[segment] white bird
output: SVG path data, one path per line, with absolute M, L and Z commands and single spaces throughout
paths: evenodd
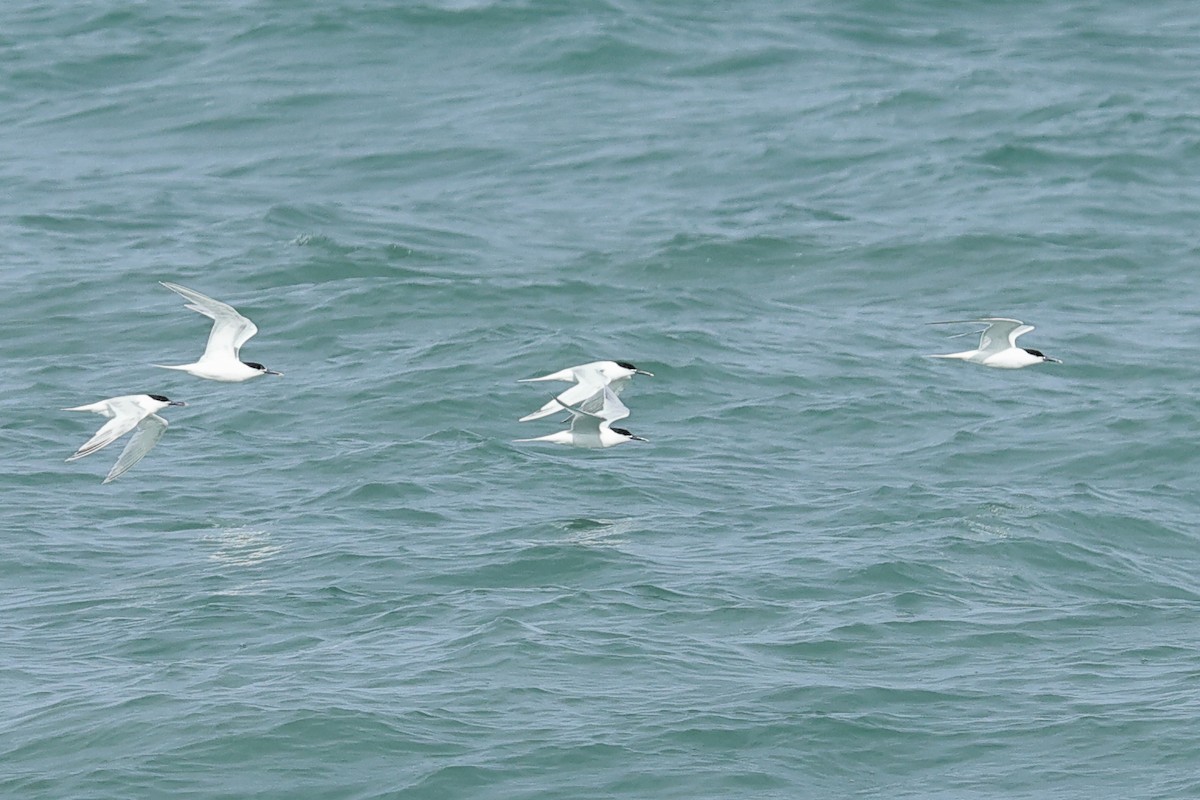
M 974 320 L 963 320 L 928 323 L 938 325 L 944 324 L 987 323 L 987 328 L 977 332 L 982 335 L 977 349 L 955 353 L 929 356 L 935 358 L 959 359 L 995 368 L 1016 369 L 1044 362 L 1063 363 L 1059 359 L 1047 356 L 1038 350 L 1018 347 L 1015 340 L 1024 334 L 1033 331 L 1035 327 L 1014 319 L 1002 318 L 983 318 Z M 951 337 L 974 335 L 976 330 Z
M 268 369 L 260 363 L 241 361 L 239 355 L 241 346 L 258 332 L 256 325 L 229 305 L 177 284 L 166 282 L 159 283 L 190 301 L 185 307 L 214 320 L 205 351 L 201 358 L 195 363 L 175 366 L 153 365 L 163 368 L 184 371 L 197 377 L 224 382 L 241 382 L 265 374 L 282 376 L 282 373 Z
M 607 448 L 629 441 L 648 441 L 623 428 L 612 427 L 612 423 L 627 417 L 630 412 L 609 386 L 602 386 L 597 390 L 578 407 L 573 407 L 554 399 L 558 407 L 569 412 L 572 418 L 569 430 L 534 438 L 514 440 L 520 442 L 533 442 L 542 441 L 582 448 Z
M 107 483 L 117 478 L 137 463 L 151 450 L 161 437 L 169 424 L 166 420 L 154 413 L 169 406 L 187 406 L 184 401 L 171 401 L 166 396 L 141 394 L 114 397 L 91 404 L 62 410 L 97 413 L 109 419 L 98 432 L 65 461 L 70 462 L 99 451 L 130 431 L 137 429 L 103 482 Z
M 653 377 L 652 373 L 638 368 L 629 362 L 619 361 L 597 361 L 571 367 L 540 377 L 520 380 L 519 382 L 563 381 L 574 382 L 575 385 L 567 389 L 546 403 L 538 410 L 519 419 L 520 422 L 530 421 L 554 414 L 561 410 L 562 405 L 571 406 L 576 405 L 595 395 L 600 387 L 609 386 L 615 394 L 620 394 L 634 375 L 639 374 Z

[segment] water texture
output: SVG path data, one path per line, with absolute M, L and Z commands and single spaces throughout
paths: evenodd
M 1200 795 L 1197 480 L 1200 203 L 1199 21 L 1191 4 L 862 2 L 274 2 L 101 3 L 8 3 L 0 13 L 0 321 L 0 437 L 4 462 L 0 525 L 0 796 L 27 798 L 934 798 L 1193 798 Z M 601 453 L 511 442 L 554 431 L 555 419 L 519 424 L 553 389 L 516 380 L 602 357 L 628 360 L 654 373 L 625 390 L 637 441 Z M 119 448 L 63 463 L 102 421 L 57 409 L 140 391 L 186 400 L 159 445 L 125 477 L 100 485 Z M 153 368 L 196 358 L 208 327 L 156 281 L 175 281 L 236 305 L 261 328 L 242 355 L 287 374 L 233 385 Z M 1021 342 L 1065 361 L 1012 372 L 923 358 L 967 344 L 926 321 L 1012 315 L 1038 327 Z

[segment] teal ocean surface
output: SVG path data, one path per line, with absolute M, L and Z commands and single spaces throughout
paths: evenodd
M 27 799 L 543 798 L 1200 798 L 1200 567 L 1197 344 L 1200 340 L 1200 19 L 1191 3 L 782 2 L 674 3 L 663 0 L 64 2 L 16 1 L 0 10 L 0 321 L 0 436 L 4 459 L 0 532 L 0 796 Z M 652 372 L 625 389 L 629 429 L 649 439 L 598 452 L 512 441 L 555 431 L 556 417 L 519 424 L 556 386 L 516 381 L 594 359 L 624 359 Z M 122 445 L 64 464 L 103 420 L 58 409 L 143 391 L 185 400 L 156 449 L 117 482 L 100 484 Z M 152 367 L 195 360 L 209 327 L 157 281 L 174 281 L 235 305 L 261 328 L 242 355 L 287 374 L 226 385 Z M 1038 326 L 1020 342 L 1064 360 L 1009 372 L 924 357 L 970 347 L 927 321 L 1012 316 Z

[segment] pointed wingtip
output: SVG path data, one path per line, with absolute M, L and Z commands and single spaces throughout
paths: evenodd
M 557 412 L 558 408 L 551 403 L 547 403 L 540 408 L 518 419 L 518 422 L 525 422 L 543 418 L 551 415 Z
M 601 419 L 598 415 L 589 412 L 582 409 L 571 406 L 565 403 L 557 397 L 553 397 L 553 401 L 558 404 L 561 408 L 570 414 L 572 418 L 583 416 L 590 417 L 596 419 Z

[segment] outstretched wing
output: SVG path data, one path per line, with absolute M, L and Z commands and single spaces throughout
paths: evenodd
M 115 398 L 109 401 L 109 407 L 113 415 L 106 424 L 101 427 L 93 437 L 86 442 L 71 456 L 66 461 L 73 461 L 94 453 L 110 444 L 136 427 L 147 412 L 134 403 L 121 398 Z
M 539 409 L 519 419 L 519 422 L 531 421 L 560 412 L 563 406 L 577 406 L 597 394 L 604 385 L 604 377 L 598 373 L 594 373 L 595 380 L 588 379 L 574 384 L 546 403 Z M 624 388 L 628 381 L 609 384 L 614 393 L 618 393 Z
M 601 378 L 604 378 L 597 369 L 605 362 L 589 362 L 589 363 L 566 368 L 538 377 L 526 379 L 519 379 L 518 382 L 566 381 L 571 382 L 579 382 L 592 380 L 589 373 L 594 373 Z
M 241 346 L 257 333 L 258 329 L 252 321 L 242 315 L 229 305 L 177 284 L 163 281 L 159 283 L 190 301 L 185 307 L 213 319 L 214 323 L 202 358 L 207 359 L 218 358 L 223 359 L 231 357 L 238 360 Z
M 598 406 L 598 410 L 592 412 L 605 421 L 612 423 L 629 416 L 630 412 L 628 408 L 619 398 L 616 391 L 610 386 L 605 386 L 582 404 L 582 408 L 590 411 Z
M 168 425 L 165 419 L 155 414 L 150 414 L 142 420 L 118 459 L 102 483 L 108 483 L 123 474 L 142 459 L 157 443 L 162 436 Z
M 598 433 L 601 419 L 594 414 L 563 403 L 556 397 L 550 401 L 562 410 L 569 412 L 570 416 L 570 432 L 575 433 Z
M 590 420 L 589 425 L 597 427 L 601 421 L 611 423 L 629 417 L 629 410 L 610 387 L 603 386 L 593 390 L 592 394 L 575 407 L 559 404 L 573 415 L 572 428 L 583 419 Z
M 1027 325 L 1018 320 L 1003 318 L 986 318 L 978 321 L 990 323 L 988 328 L 981 334 L 980 350 L 1000 350 L 1015 346 L 1015 341 L 1018 336 L 1033 330 L 1035 326 Z
M 988 327 L 981 331 L 977 331 L 980 335 L 980 342 L 978 347 L 979 351 L 1000 350 L 1014 346 L 1017 337 L 1034 330 L 1034 326 L 1027 325 L 1018 320 L 1007 318 L 980 318 L 971 320 L 954 320 L 929 323 L 937 325 L 948 324 L 987 323 Z M 957 336 L 972 335 L 968 332 Z
M 1008 331 L 1007 336 L 1008 345 L 1015 347 L 1017 338 L 1036 329 L 1034 325 L 1022 324 Z

